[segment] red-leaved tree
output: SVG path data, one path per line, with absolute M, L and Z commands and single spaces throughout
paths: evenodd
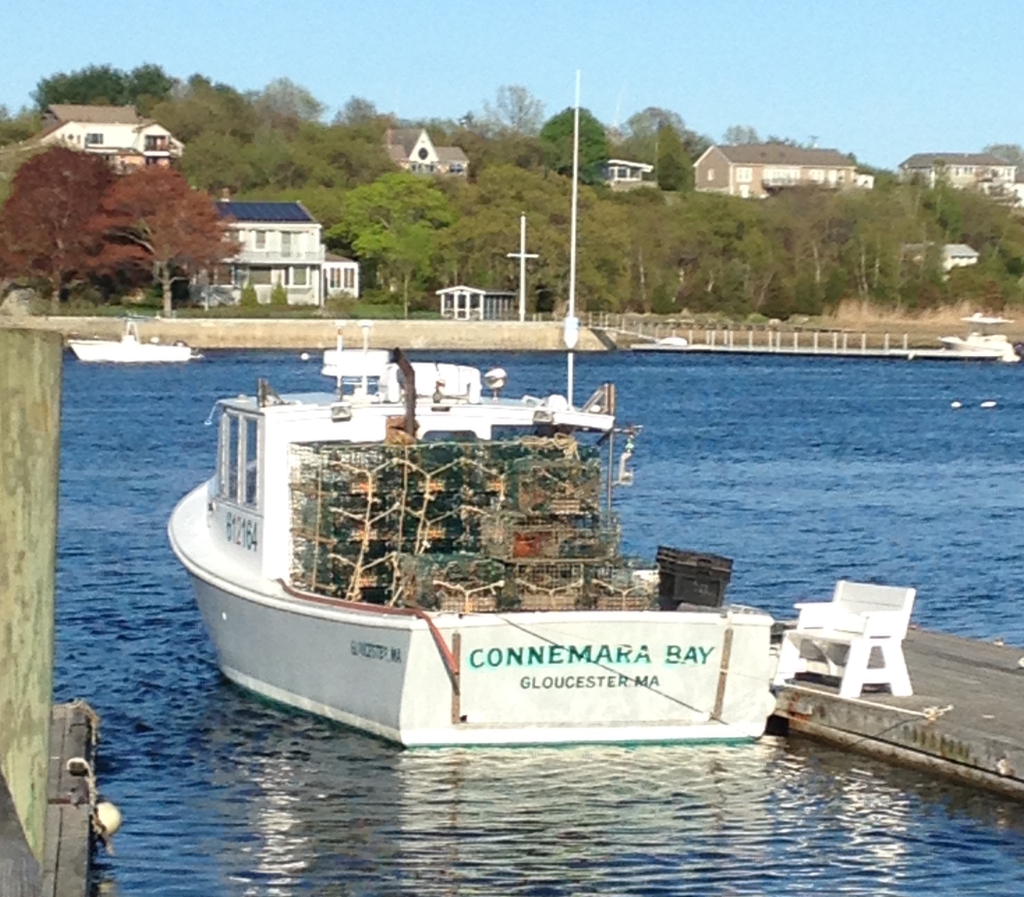
M 172 315 L 172 282 L 221 263 L 238 252 L 239 244 L 231 239 L 228 227 L 218 214 L 209 194 L 193 190 L 181 174 L 167 167 L 147 166 L 119 179 L 113 184 L 102 201 L 100 211 L 93 223 L 94 230 L 106 238 L 102 261 L 109 268 L 149 267 L 162 289 L 164 316 Z
M 56 146 L 33 157 L 19 167 L 12 183 L 11 193 L 0 211 L 0 269 L 6 277 L 34 277 L 44 279 L 50 283 L 52 311 L 58 311 L 60 302 L 72 281 L 89 275 L 97 269 L 103 240 L 89 225 L 115 177 L 105 161 L 99 157 Z

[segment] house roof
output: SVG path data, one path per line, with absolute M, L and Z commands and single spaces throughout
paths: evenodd
M 324 261 L 328 263 L 354 263 L 353 259 L 327 251 L 324 256 Z
M 439 161 L 443 163 L 468 163 L 468 158 L 461 148 L 452 146 L 453 147 L 435 147 L 435 151 Z
M 441 289 L 436 291 L 436 295 L 442 295 L 450 293 L 462 292 L 481 295 L 500 296 L 515 296 L 516 292 L 498 290 L 477 288 L 464 285 L 457 285 Z
M 385 140 L 387 147 L 400 147 L 404 153 L 403 158 L 408 159 L 416 143 L 425 129 L 419 128 L 397 128 L 387 130 Z
M 730 162 L 744 164 L 769 164 L 816 165 L 838 167 L 853 167 L 855 163 L 847 156 L 833 149 L 814 149 L 792 146 L 780 143 L 716 145 L 717 149 L 723 153 Z
M 989 153 L 920 153 L 912 155 L 900 164 L 899 168 L 932 168 L 936 163 L 965 165 L 996 166 L 1007 166 L 1011 164 L 1004 159 Z
M 944 255 L 947 257 L 971 257 L 975 258 L 979 257 L 979 252 L 966 244 L 945 244 L 943 248 Z
M 239 221 L 262 222 L 267 221 L 305 223 L 310 222 L 315 224 L 316 220 L 300 202 L 258 202 L 219 200 L 216 205 L 219 214 L 225 218 L 229 217 Z
M 90 123 L 127 124 L 141 124 L 147 120 L 138 115 L 135 106 L 118 106 L 55 104 L 48 107 L 46 111 L 62 122 L 72 121 Z

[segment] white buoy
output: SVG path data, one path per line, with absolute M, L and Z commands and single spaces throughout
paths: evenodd
M 986 400 L 981 403 L 980 407 L 984 409 L 989 409 L 997 407 L 997 402 L 993 400 Z
M 96 806 L 95 810 L 97 821 L 102 828 L 105 836 L 109 837 L 115 834 L 121 826 L 122 822 L 122 815 L 117 807 L 113 803 L 106 801 L 101 801 Z
M 304 362 L 309 360 L 310 359 L 310 355 L 308 352 L 304 352 L 300 354 L 300 360 L 304 361 Z
M 953 409 L 958 409 L 962 408 L 962 403 L 959 401 L 953 401 L 950 407 Z

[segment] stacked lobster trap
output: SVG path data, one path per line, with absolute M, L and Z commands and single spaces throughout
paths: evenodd
M 292 583 L 301 588 L 350 600 L 460 612 L 514 610 L 621 609 L 651 607 L 654 587 L 618 554 L 618 523 L 600 510 L 602 478 L 598 449 L 581 445 L 569 435 L 482 442 L 456 441 L 391 444 L 312 443 L 291 446 Z

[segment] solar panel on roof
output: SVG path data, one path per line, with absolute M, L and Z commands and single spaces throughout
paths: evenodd
M 234 201 L 219 201 L 217 204 L 218 210 L 223 217 L 231 217 L 237 220 L 249 221 L 311 222 L 315 220 L 298 202 L 256 202 Z

